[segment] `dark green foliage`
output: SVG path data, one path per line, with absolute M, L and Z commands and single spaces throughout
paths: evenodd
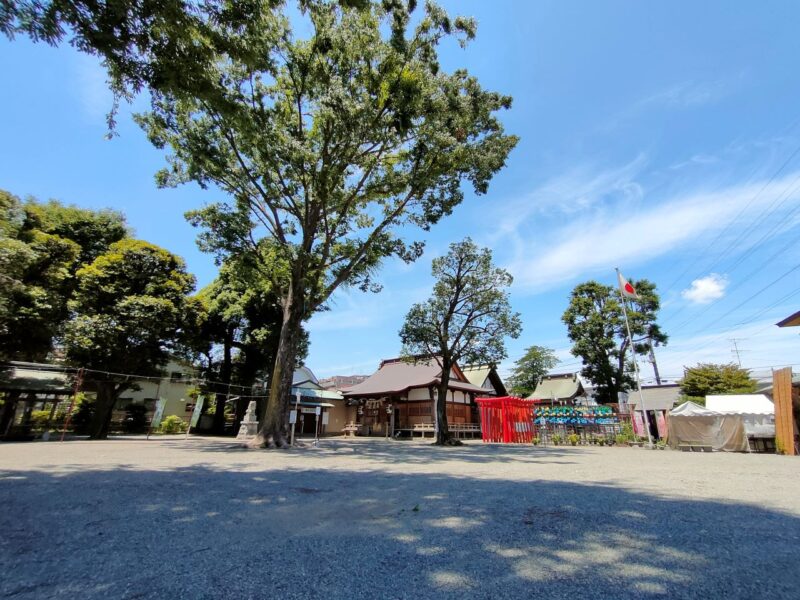
M 147 427 L 147 408 L 141 404 L 131 404 L 126 407 L 126 415 L 122 425 L 125 432 L 130 433 L 143 433 Z
M 126 239 L 112 244 L 108 251 L 77 272 L 78 287 L 70 306 L 73 316 L 65 328 L 64 341 L 67 360 L 86 368 L 114 373 L 134 373 L 138 375 L 157 375 L 187 330 L 197 322 L 187 295 L 193 290 L 194 278 L 186 272 L 183 260 L 163 249 L 143 241 Z M 106 375 L 94 379 L 97 395 L 97 412 L 91 433 L 92 437 L 105 437 L 114 403 L 121 392 L 133 384 L 125 377 Z
M 400 333 L 404 353 L 411 359 L 416 356 L 434 357 L 442 368 L 437 403 L 439 429 L 437 435 L 437 443 L 449 443 L 450 439 L 445 412 L 449 378 L 452 367 L 462 361 L 467 364 L 497 364 L 506 356 L 505 337 L 519 337 L 521 329 L 519 314 L 512 311 L 507 290 L 513 280 L 508 272 L 493 265 L 491 251 L 486 248 L 479 248 L 468 238 L 461 242 L 451 244 L 448 254 L 433 260 L 432 273 L 436 280 L 431 298 L 423 303 L 416 304 L 409 310 Z
M 60 336 L 65 322 L 69 316 L 68 303 L 75 291 L 77 269 L 93 260 L 111 244 L 125 237 L 127 232 L 122 214 L 107 210 L 96 211 L 64 205 L 55 201 L 40 203 L 32 199 L 23 202 L 7 192 L 0 191 L 0 304 L 0 357 L 23 360 L 44 360 L 52 347 L 54 339 Z
M 85 435 L 89 433 L 90 429 L 90 425 L 94 419 L 96 406 L 94 401 L 84 398 L 74 407 L 70 420 L 70 426 L 74 433 L 80 435 Z
M 755 392 L 757 384 L 749 375 L 749 371 L 740 367 L 733 363 L 725 364 L 700 363 L 694 367 L 687 368 L 683 378 L 678 382 L 684 395 L 688 396 L 691 401 L 705 405 L 705 396 L 720 394 L 746 394 Z
M 582 359 L 584 366 L 581 373 L 595 385 L 597 402 L 610 403 L 618 402 L 618 394 L 629 390 L 635 385 L 622 306 L 618 291 L 613 287 L 591 281 L 576 286 L 570 297 L 570 303 L 562 318 L 568 329 L 568 336 L 573 343 L 572 354 Z M 649 351 L 650 343 L 654 345 L 666 344 L 668 338 L 661 330 L 656 321 L 660 303 L 654 284 L 646 280 L 632 282 L 641 299 L 629 301 L 628 315 L 636 354 L 643 355 Z
M 512 394 L 523 398 L 529 396 L 535 389 L 540 379 L 558 364 L 559 360 L 555 356 L 554 351 L 548 348 L 534 345 L 528 348 L 525 353 L 515 364 L 507 383 Z

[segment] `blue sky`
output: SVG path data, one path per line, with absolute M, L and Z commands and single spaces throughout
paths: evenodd
M 412 266 L 390 261 L 380 273 L 385 290 L 377 296 L 347 291 L 337 294 L 331 311 L 312 318 L 309 365 L 319 376 L 372 372 L 380 360 L 399 353 L 398 329 L 411 303 L 424 299 L 431 289 L 430 260 L 467 235 L 493 249 L 497 261 L 513 273 L 512 303 L 523 316 L 524 335 L 508 344 L 511 361 L 533 343 L 553 347 L 563 361 L 558 370 L 578 369 L 560 320 L 573 285 L 592 278 L 612 284 L 616 265 L 629 277 L 655 280 L 663 298 L 662 324 L 671 341 L 657 353 L 662 374 L 678 377 L 683 367 L 701 361 L 731 361 L 731 339 L 737 339 L 743 364 L 763 374 L 771 366 L 800 364 L 800 340 L 796 329 L 777 329 L 773 323 L 800 308 L 800 258 L 800 38 L 796 33 L 800 5 L 792 2 L 527 2 L 445 2 L 449 11 L 478 18 L 478 38 L 464 51 L 453 42 L 442 47 L 442 63 L 448 69 L 467 67 L 485 86 L 514 96 L 514 107 L 501 116 L 508 130 L 522 139 L 484 197 L 472 197 L 427 235 L 410 229 L 404 235 L 427 242 L 426 256 Z M 3 119 L 0 152 L 0 189 L 92 207 L 113 207 L 123 211 L 137 235 L 183 256 L 202 286 L 216 275 L 212 259 L 196 250 L 195 231 L 182 219 L 184 211 L 218 199 L 219 195 L 190 185 L 174 190 L 156 190 L 152 176 L 164 161 L 132 121 L 129 113 L 146 105 L 122 108 L 118 137 L 105 141 L 105 114 L 111 102 L 98 62 L 65 46 L 57 49 L 20 40 L 0 40 L 0 61 L 5 91 L 0 97 Z

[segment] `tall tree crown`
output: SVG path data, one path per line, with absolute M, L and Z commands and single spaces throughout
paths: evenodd
M 433 356 L 445 361 L 448 365 L 462 360 L 465 364 L 496 364 L 506 357 L 505 337 L 519 337 L 521 330 L 520 315 L 511 310 L 508 289 L 513 280 L 508 272 L 493 265 L 491 251 L 486 248 L 480 248 L 468 238 L 461 242 L 451 244 L 447 255 L 433 259 L 432 272 L 436 280 L 432 295 L 426 302 L 416 304 L 409 310 L 400 333 L 404 354 Z
M 591 280 L 575 287 L 571 294 L 569 305 L 562 317 L 562 321 L 567 325 L 569 339 L 573 342 L 572 354 L 582 359 L 584 366 L 581 373 L 596 386 L 598 401 L 605 403 L 618 402 L 618 393 L 627 391 L 635 385 L 631 375 L 633 368 L 621 301 L 617 289 Z M 656 321 L 660 303 L 654 284 L 646 280 L 633 282 L 640 299 L 628 302 L 628 315 L 635 354 L 642 355 L 648 352 L 651 344 L 656 345 L 665 344 L 668 339 Z
M 450 18 L 432 2 L 412 30 L 409 10 L 401 2 L 351 3 L 305 0 L 299 6 L 312 31 L 307 39 L 296 38 L 288 18 L 278 11 L 261 11 L 258 21 L 233 25 L 209 21 L 199 40 L 227 39 L 237 48 L 246 42 L 250 53 L 223 54 L 204 77 L 207 89 L 203 94 L 153 93 L 152 111 L 137 118 L 155 144 L 171 148 L 170 166 L 157 175 L 161 186 L 193 181 L 224 190 L 232 200 L 190 213 L 192 222 L 205 228 L 200 245 L 223 255 L 252 251 L 260 238 L 271 240 L 275 258 L 293 268 L 273 273 L 274 259 L 263 264 L 280 289 L 288 286 L 287 278 L 303 273 L 308 311 L 322 304 L 339 285 L 357 285 L 364 289 L 376 289 L 371 278 L 381 259 L 394 254 L 411 261 L 421 253 L 421 243 L 406 243 L 396 228 L 409 224 L 428 228 L 463 200 L 462 182 L 469 182 L 476 193 L 485 193 L 492 175 L 502 167 L 517 138 L 506 135 L 494 112 L 510 106 L 511 98 L 484 90 L 465 70 L 447 74 L 440 70 L 436 49 L 444 38 L 456 35 L 463 44 L 474 35 L 475 24 L 470 19 Z

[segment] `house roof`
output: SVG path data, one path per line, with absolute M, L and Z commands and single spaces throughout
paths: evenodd
M 477 386 L 482 387 L 492 370 L 490 366 L 473 365 L 475 366 L 465 366 L 462 370 L 469 383 Z
M 663 384 L 665 385 L 646 386 L 642 386 L 642 395 L 647 410 L 671 410 L 680 398 L 680 388 L 678 384 Z M 638 392 L 634 390 L 628 393 L 628 404 L 638 409 L 640 401 Z
M 789 327 L 800 326 L 800 311 L 798 311 L 793 314 L 779 322 L 777 324 L 778 327 Z
M 584 389 L 578 376 L 574 373 L 546 375 L 539 383 L 534 391 L 528 398 L 546 400 L 552 399 L 559 400 L 568 400 L 584 394 Z
M 60 366 L 33 363 L 15 362 L 9 362 L 0 366 L 0 390 L 48 394 L 59 394 L 63 395 L 72 393 L 71 371 Z
M 496 368 L 488 365 L 470 365 L 461 369 L 466 379 L 472 384 L 481 387 L 486 391 L 492 392 L 500 396 L 504 396 L 508 394 L 504 383 L 497 372 Z
M 313 372 L 307 366 L 301 366 L 294 370 L 293 377 L 292 386 L 297 387 L 321 389 L 319 382 Z
M 710 410 L 725 414 L 775 414 L 774 404 L 763 394 L 737 394 L 733 395 L 706 395 L 706 407 Z
M 434 360 L 419 360 L 415 362 L 401 359 L 384 360 L 377 371 L 363 382 L 343 391 L 344 396 L 348 397 L 361 396 L 373 396 L 402 393 L 412 388 L 419 388 L 439 385 L 440 380 L 441 368 Z M 455 390 L 478 393 L 486 392 L 483 388 L 462 380 L 451 378 L 448 387 Z M 454 370 L 457 374 L 461 371 L 456 367 Z

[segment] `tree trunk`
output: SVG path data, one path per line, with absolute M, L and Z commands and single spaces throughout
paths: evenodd
M 7 393 L 4 399 L 4 403 L 0 415 L 0 438 L 5 437 L 15 413 L 17 403 L 20 396 L 21 395 L 19 391 L 13 391 Z
M 282 324 L 270 385 L 269 397 L 263 413 L 260 417 L 260 431 L 251 443 L 251 447 L 274 448 L 287 448 L 285 423 L 290 401 L 292 379 L 295 366 L 297 345 L 303 316 L 302 296 L 298 286 L 294 285 L 284 302 Z
M 435 445 L 440 445 L 457 446 L 462 445 L 461 441 L 452 437 L 447 420 L 447 399 L 451 366 L 448 361 L 442 360 L 442 372 L 439 384 L 437 388 L 437 406 L 436 406 L 438 430 L 437 431 Z
M 111 419 L 114 406 L 120 393 L 125 389 L 123 385 L 108 381 L 96 382 L 97 390 L 95 408 L 95 412 L 89 427 L 89 439 L 107 439 Z

